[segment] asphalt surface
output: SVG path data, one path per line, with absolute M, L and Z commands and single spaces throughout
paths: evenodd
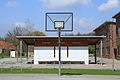
M 18 78 L 14 77 L 2 77 L 4 78 L 0 78 L 0 80 L 89 80 L 87 79 L 92 80 L 101 80 L 101 79 L 91 78 L 49 78 L 35 77 L 16 77 Z M 120 80 L 118 79 L 102 79 L 103 80 Z
M 65 75 L 59 76 L 55 74 L 0 74 L 0 80 L 120 80 L 120 76 L 113 76 L 111 75 L 112 76 L 108 75 L 110 76 L 98 75 Z
M 0 59 L 0 63 L 1 62 L 13 61 L 17 60 L 17 58 L 3 58 L 5 59 Z
M 106 63 L 102 65 L 100 64 L 91 64 L 87 65 L 81 64 L 62 64 L 61 67 L 64 68 L 79 69 L 112 69 L 112 59 L 109 59 L 103 58 L 103 62 Z M 0 67 L 5 68 L 10 68 L 11 66 L 15 67 L 17 66 L 21 66 L 20 62 L 20 58 L 18 58 L 18 62 L 17 63 L 17 58 L 3 58 L 5 59 L 0 59 Z M 26 64 L 27 60 L 26 58 L 22 58 L 23 62 L 22 65 L 23 63 L 22 67 L 26 67 L 25 68 L 33 66 L 31 67 L 34 68 L 58 68 L 58 64 L 40 64 L 36 65 L 32 64 L 33 65 L 29 64 Z M 114 67 L 116 70 L 120 70 L 120 60 L 116 60 L 114 61 L 115 65 L 114 63 Z M 94 62 L 94 57 L 90 57 L 91 62 Z M 100 60 L 102 59 L 98 58 L 96 59 Z M 12 65 L 11 65 L 12 63 L 16 63 Z M 4 64 L 1 63 L 4 62 Z M 29 60 L 31 60 L 30 58 Z

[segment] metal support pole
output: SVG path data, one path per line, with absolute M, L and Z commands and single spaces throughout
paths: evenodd
M 22 70 L 22 40 L 20 40 L 20 58 L 21 68 L 21 72 Z
M 97 64 L 97 60 L 96 49 L 96 43 L 95 46 L 95 50 L 94 55 L 95 53 L 94 57 L 95 55 L 95 64 Z
M 22 64 L 22 40 L 20 40 L 20 61 Z
M 60 41 L 61 37 L 61 30 L 62 29 L 58 28 L 58 40 L 59 52 L 59 76 L 61 76 L 61 39 Z
M 26 54 L 27 60 L 28 62 L 28 46 L 27 44 L 27 49 Z
M 30 66 L 32 72 L 32 63 L 33 65 L 32 60 L 32 55 L 31 57 L 31 61 L 30 59 L 31 63 L 31 68 Z
M 115 62 L 114 62 L 114 48 L 112 52 L 112 71 L 115 71 L 115 66 L 114 65 Z M 112 47 L 113 48 L 113 47 Z
M 18 61 L 18 51 L 19 53 L 18 49 L 19 51 L 19 46 L 17 45 L 16 53 L 17 59 L 17 63 Z
M 101 55 L 101 65 L 103 65 L 103 58 L 102 55 L 103 55 L 102 51 L 103 53 L 102 48 L 102 39 L 101 42 L 101 51 L 100 49 Z

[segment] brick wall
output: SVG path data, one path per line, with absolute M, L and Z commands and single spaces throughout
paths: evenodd
M 96 37 L 97 36 L 102 36 L 103 35 L 107 37 L 108 34 L 109 36 L 109 37 L 103 40 L 103 57 L 106 58 L 112 58 L 116 56 L 116 52 L 115 54 L 114 52 L 115 56 L 113 56 L 113 51 L 116 50 L 117 50 L 117 46 L 116 37 L 117 39 L 116 30 L 116 24 L 111 22 L 105 22 L 105 23 L 100 26 L 100 27 L 95 30 Z M 99 47 L 99 53 L 97 53 L 97 56 L 100 56 L 100 41 L 96 46 L 98 49 Z M 108 56 L 107 53 L 107 46 L 110 50 L 110 54 Z M 116 58 L 118 59 L 117 56 Z
M 115 58 L 116 54 L 117 54 L 115 50 L 117 50 L 117 46 L 116 37 L 117 39 L 116 30 L 116 25 L 114 24 L 110 24 L 110 30 L 109 28 L 111 36 L 110 39 L 111 37 L 110 42 L 110 58 Z
M 117 29 L 120 28 L 120 16 L 118 17 L 116 17 L 116 23 Z M 117 46 L 120 46 L 120 37 L 119 39 L 118 34 L 117 32 L 117 35 L 116 39 L 117 37 L 116 42 L 117 42 Z M 116 55 L 116 59 L 119 59 L 120 61 L 120 55 Z M 117 31 L 117 30 L 116 29 L 116 31 Z

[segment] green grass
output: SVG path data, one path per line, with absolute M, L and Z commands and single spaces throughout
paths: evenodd
M 115 71 L 109 70 L 103 70 L 89 69 L 67 69 L 63 70 L 63 73 L 72 74 L 84 74 L 97 75 L 120 75 L 120 70 Z
M 19 69 L 17 68 L 13 68 L 11 72 L 11 68 L 4 68 L 0 70 L 3 70 L 1 71 L 0 72 L 1 75 L 2 73 L 9 74 L 17 74 L 15 73 L 22 74 L 26 74 L 24 73 L 29 74 L 57 74 L 58 73 L 58 69 L 45 69 L 47 68 L 41 69 L 37 68 L 33 68 L 32 70 L 32 72 L 30 68 L 24 68 L 23 67 L 22 72 L 20 68 Z M 120 75 L 120 70 L 115 71 L 109 70 L 103 70 L 89 69 L 62 69 L 62 73 L 65 74 L 81 74 L 82 76 L 82 74 L 97 75 Z
M 10 58 L 10 56 L 3 56 L 3 58 Z
M 23 68 L 21 72 L 21 68 L 1 68 L 0 74 L 2 73 L 6 73 L 10 74 L 8 73 L 12 74 L 10 73 L 14 74 L 18 73 L 19 74 L 27 73 L 32 74 L 39 74 L 37 73 L 42 74 L 53 74 L 58 72 L 58 70 L 56 69 L 41 69 L 35 68 L 31 70 L 31 68 Z M 12 71 L 11 72 L 11 70 L 12 70 Z

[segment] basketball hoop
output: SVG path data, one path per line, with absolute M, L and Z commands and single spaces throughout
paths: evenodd
M 52 32 L 53 31 L 58 31 L 58 39 L 59 53 L 59 76 L 61 76 L 61 31 L 73 31 L 73 13 L 46 13 L 45 20 L 45 30 L 48 31 Z

